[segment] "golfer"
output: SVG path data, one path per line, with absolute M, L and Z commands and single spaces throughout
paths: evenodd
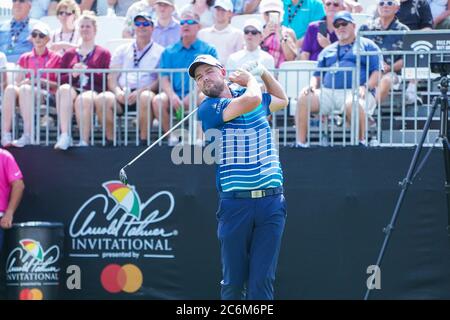
M 264 67 L 256 62 L 243 67 L 229 76 L 230 81 L 246 88 L 238 91 L 230 89 L 225 78 L 226 71 L 219 61 L 209 55 L 199 55 L 189 67 L 189 75 L 194 78 L 199 88 L 206 97 L 199 107 L 198 114 L 204 132 L 210 129 L 220 130 L 222 136 L 221 147 L 221 157 L 217 169 L 217 187 L 221 198 L 217 214 L 218 222 L 218 237 L 220 241 L 222 266 L 221 297 L 227 299 L 270 300 L 274 298 L 274 282 L 282 235 L 284 229 L 286 216 L 286 206 L 282 188 L 283 182 L 282 172 L 269 124 L 266 118 L 271 113 L 286 107 L 288 100 L 280 84 Z M 254 75 L 259 75 L 263 81 L 268 93 L 262 93 Z

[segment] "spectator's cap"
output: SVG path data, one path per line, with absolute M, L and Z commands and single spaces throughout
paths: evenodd
M 143 11 L 144 12 L 141 12 L 136 15 L 135 16 L 133 20 L 134 21 L 138 18 L 140 17 L 146 20 L 146 21 L 153 22 L 152 19 L 152 18 L 147 12 Z
M 224 10 L 233 12 L 233 2 L 232 4 L 231 0 L 216 0 L 214 6 L 214 8 L 219 7 L 223 8 Z
M 195 78 L 195 70 L 199 65 L 203 64 L 207 64 L 209 65 L 218 67 L 223 69 L 223 66 L 217 59 L 210 55 L 198 55 L 189 67 L 189 74 L 191 78 Z
M 272 11 L 280 12 L 280 16 L 282 16 L 284 12 L 282 0 L 262 0 L 260 3 L 259 8 L 261 13 Z
M 355 23 L 351 13 L 347 11 L 338 11 L 334 16 L 333 23 L 334 23 L 339 20 L 342 20 L 353 23 L 353 24 Z
M 261 21 L 258 21 L 260 20 L 254 18 L 250 18 L 245 21 L 243 28 L 245 29 L 245 28 L 250 26 L 255 28 L 255 29 L 261 33 L 263 32 L 263 27 Z
M 37 31 L 43 34 L 48 37 L 50 36 L 50 31 L 49 27 L 45 24 L 41 22 L 34 24 L 30 31 L 30 36 L 33 31 Z
M 155 3 L 155 4 L 160 3 L 169 5 L 173 7 L 175 7 L 174 0 L 156 0 Z

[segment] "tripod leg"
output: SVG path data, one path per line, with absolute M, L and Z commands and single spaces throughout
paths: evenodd
M 431 124 L 432 119 L 438 106 L 440 103 L 440 97 L 436 97 L 434 101 L 432 110 L 428 117 L 424 127 L 420 141 L 416 149 L 409 167 L 406 177 L 400 184 L 402 189 L 396 204 L 395 209 L 390 222 L 389 225 L 384 228 L 383 231 L 386 235 L 379 254 L 376 264 L 379 270 L 386 249 L 390 238 L 391 232 L 394 228 L 397 217 L 403 202 L 405 196 L 409 186 L 412 182 L 411 179 L 414 173 L 429 129 Z M 368 300 L 370 293 L 372 289 L 368 287 L 365 295 L 364 300 Z
M 448 218 L 448 224 L 447 229 L 449 238 L 450 240 L 450 144 L 449 146 L 450 140 L 450 128 L 448 124 L 449 122 L 448 115 L 449 102 L 446 96 L 444 94 L 442 98 L 441 109 L 441 122 L 440 135 L 442 139 L 444 159 L 444 164 L 446 177 L 445 184 L 445 189 L 447 202 Z

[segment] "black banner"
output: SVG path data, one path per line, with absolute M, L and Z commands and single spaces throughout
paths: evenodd
M 28 147 L 12 150 L 24 174 L 26 187 L 24 199 L 16 215 L 16 222 L 33 221 L 62 222 L 66 228 L 61 273 L 62 298 L 101 299 L 219 299 L 221 274 L 219 244 L 216 235 L 217 194 L 215 188 L 215 166 L 206 164 L 174 165 L 171 159 L 172 149 L 163 147 L 153 150 L 128 169 L 129 188 L 118 181 L 118 170 L 143 148 L 73 148 L 65 152 L 57 152 L 50 148 Z M 366 149 L 349 147 L 341 148 L 282 149 L 280 154 L 284 173 L 288 215 L 279 263 L 275 293 L 277 299 L 360 299 L 364 296 L 367 280 L 370 276 L 384 236 L 382 229 L 389 221 L 400 189 L 398 183 L 404 176 L 413 153 L 413 149 Z M 450 298 L 450 264 L 447 234 L 447 212 L 444 190 L 444 170 L 441 151 L 435 150 L 407 195 L 382 266 L 378 289 L 373 293 L 372 298 Z

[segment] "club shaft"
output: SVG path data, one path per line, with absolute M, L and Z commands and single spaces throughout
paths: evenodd
M 194 110 L 193 110 L 186 116 L 181 120 L 174 126 L 163 135 L 144 150 L 132 160 L 128 163 L 121 169 L 123 169 L 131 165 L 135 162 L 151 149 L 160 142 L 166 137 L 179 127 L 183 123 L 199 110 L 197 106 Z

